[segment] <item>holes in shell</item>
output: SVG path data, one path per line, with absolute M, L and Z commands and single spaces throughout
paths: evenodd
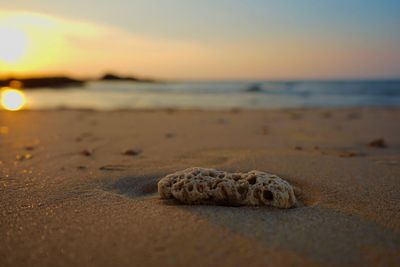
M 189 184 L 188 186 L 188 190 L 189 192 L 193 191 L 193 187 L 194 189 L 193 184 Z
M 248 183 L 253 185 L 254 184 L 257 182 L 257 177 L 254 175 L 252 175 L 246 178 L 246 179 Z
M 221 180 L 217 181 L 212 184 L 212 189 L 216 189 L 218 185 L 219 184 L 223 181 Z
M 204 191 L 204 188 L 202 184 L 197 184 L 196 187 L 197 191 L 201 193 Z
M 272 192 L 268 190 L 264 190 L 263 193 L 263 197 L 265 200 L 272 201 L 274 197 Z
M 237 189 L 238 193 L 242 196 L 243 199 L 247 194 L 248 190 L 247 186 L 239 186 Z
M 233 175 L 232 178 L 234 181 L 237 181 L 241 179 L 241 176 L 239 175 Z
M 182 182 L 180 182 L 173 185 L 173 187 L 174 189 L 179 191 L 182 190 L 183 186 L 184 183 Z

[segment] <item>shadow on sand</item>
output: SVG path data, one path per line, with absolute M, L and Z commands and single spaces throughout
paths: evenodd
M 204 219 L 227 230 L 263 244 L 268 248 L 289 250 L 302 255 L 306 255 L 311 259 L 322 263 L 343 264 L 362 263 L 362 259 L 367 252 L 367 248 L 378 248 L 384 251 L 400 251 L 400 235 L 364 218 L 317 205 L 309 206 L 300 206 L 296 208 L 286 210 L 264 207 L 193 206 L 184 205 L 171 201 L 160 201 L 160 205 L 176 205 L 180 208 Z M 135 199 L 152 198 L 157 198 L 157 183 L 163 174 L 152 176 L 124 177 L 108 183 L 103 189 Z

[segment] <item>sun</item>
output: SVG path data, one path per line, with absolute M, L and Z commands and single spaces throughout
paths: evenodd
M 76 31 L 83 33 L 78 36 L 86 36 L 87 31 L 79 24 L 74 23 L 64 19 L 32 12 L 16 11 L 4 11 L 0 10 L 0 76 L 23 76 L 32 73 L 40 73 L 57 71 L 60 65 L 64 64 L 73 58 L 70 53 L 72 40 Z
M 7 88 L 4 88 L 1 93 L 1 98 L 0 96 L 1 101 L 1 105 L 2 105 L 4 109 L 11 111 L 16 111 L 22 109 L 26 103 L 26 98 L 23 92 L 19 90 Z
M 28 39 L 27 35 L 25 31 L 21 29 L 13 28 L 0 27 L 0 61 L 4 61 L 5 63 L 12 64 L 16 63 L 23 58 L 26 52 L 28 45 Z

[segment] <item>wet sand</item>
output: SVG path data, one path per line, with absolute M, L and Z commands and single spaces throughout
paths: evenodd
M 79 110 L 0 112 L 0 266 L 243 266 L 288 265 L 303 266 L 347 265 L 368 266 L 400 266 L 400 109 L 298 109 L 292 110 L 249 111 L 176 111 L 172 110 L 99 112 Z M 193 166 L 209 167 L 230 171 L 247 171 L 255 169 L 278 174 L 298 188 L 299 207 L 286 210 L 256 207 L 189 206 L 159 199 L 156 190 L 157 181 L 166 174 Z M 387 147 L 369 146 L 370 141 L 383 138 Z

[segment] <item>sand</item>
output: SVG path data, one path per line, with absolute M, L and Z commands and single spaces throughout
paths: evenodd
M 263 266 L 267 265 L 296 266 L 354 265 L 359 266 L 400 266 L 400 109 L 366 109 L 310 109 L 255 111 L 125 111 L 103 112 L 83 110 L 0 112 L 0 266 L 244 266 Z M 300 189 L 297 193 L 301 204 L 296 208 L 284 210 L 261 207 L 190 206 L 158 199 L 156 182 L 166 174 L 193 166 L 214 168 L 234 172 L 243 172 L 255 169 L 277 174 Z M 387 148 L 371 147 L 367 144 L 378 137 L 385 140 Z

